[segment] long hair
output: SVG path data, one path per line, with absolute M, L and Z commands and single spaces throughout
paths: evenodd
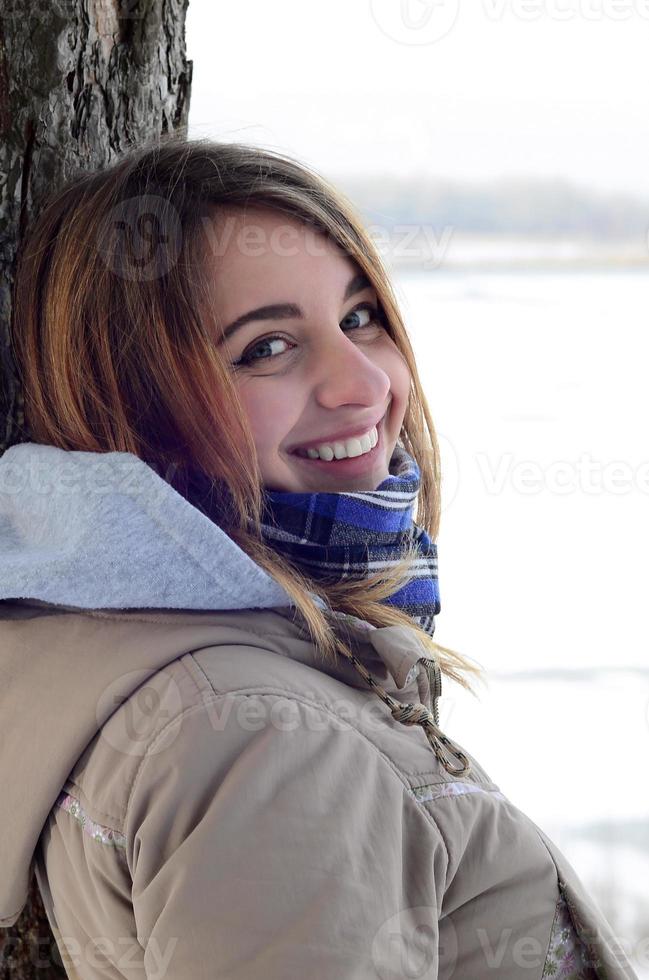
M 349 648 L 331 629 L 310 592 L 324 599 L 329 607 L 381 626 L 403 625 L 415 631 L 445 674 L 472 692 L 465 674 L 481 675 L 482 670 L 463 655 L 435 642 L 406 612 L 383 601 L 409 582 L 417 548 L 409 543 L 400 562 L 365 579 L 332 581 L 311 578 L 264 542 L 260 527 L 264 489 L 252 435 L 224 355 L 215 343 L 214 326 L 206 320 L 205 219 L 233 209 L 257 205 L 287 214 L 327 236 L 359 265 L 376 291 L 390 336 L 410 369 L 411 390 L 399 440 L 418 463 L 421 475 L 415 520 L 436 541 L 440 520 L 440 456 L 436 435 L 405 326 L 383 262 L 352 203 L 318 173 L 286 155 L 239 143 L 222 143 L 172 134 L 128 152 L 117 163 L 97 172 L 77 174 L 44 205 L 19 247 L 14 289 L 11 340 L 24 400 L 25 421 L 34 441 L 76 451 L 134 453 L 185 496 L 193 470 L 208 474 L 219 497 L 222 529 L 287 592 L 304 617 L 315 646 L 326 660 Z M 140 255 L 133 239 L 134 227 L 148 248 Z

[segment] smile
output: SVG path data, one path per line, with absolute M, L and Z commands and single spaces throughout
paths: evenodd
M 341 444 L 335 441 L 332 445 L 322 444 L 316 449 L 310 451 L 315 454 L 310 457 L 307 450 L 295 450 L 290 454 L 300 465 L 316 470 L 350 476 L 360 475 L 371 470 L 384 455 L 384 416 L 378 424 L 360 439 L 343 440 Z M 350 443 L 352 451 L 356 451 L 355 455 L 342 454 L 337 457 L 334 451 L 336 446 L 342 446 L 343 450 Z M 331 454 L 329 459 L 320 457 L 319 449 L 326 450 Z M 375 437 L 373 441 L 369 438 L 371 433 Z
M 308 449 L 298 448 L 294 453 L 304 458 L 316 459 L 320 458 L 326 461 L 338 460 L 348 458 L 354 458 L 370 452 L 376 445 L 378 441 L 378 434 L 376 425 L 361 436 L 319 445 Z

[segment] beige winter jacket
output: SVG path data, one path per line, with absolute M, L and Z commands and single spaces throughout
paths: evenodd
M 71 453 L 28 443 L 8 450 L 0 460 L 0 777 L 4 791 L 0 803 L 0 925 L 13 925 L 23 907 L 33 868 L 68 976 L 89 979 L 242 980 L 395 980 L 399 978 L 473 980 L 572 976 L 617 979 L 636 977 L 615 936 L 565 858 L 539 828 L 502 794 L 469 752 L 451 740 L 448 752 L 464 752 L 470 770 L 457 776 L 442 765 L 422 725 L 400 722 L 385 699 L 425 706 L 435 718 L 440 680 L 416 635 L 404 628 L 375 629 L 357 620 L 329 616 L 380 689 L 372 686 L 348 659 L 324 663 L 289 597 L 220 530 L 132 454 Z

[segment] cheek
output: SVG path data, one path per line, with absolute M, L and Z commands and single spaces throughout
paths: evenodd
M 263 385 L 259 385 L 239 388 L 239 396 L 244 408 L 257 450 L 260 459 L 267 455 L 276 451 L 278 444 L 284 440 L 291 426 L 290 401 L 280 390 L 272 392 L 268 389 L 262 391 Z

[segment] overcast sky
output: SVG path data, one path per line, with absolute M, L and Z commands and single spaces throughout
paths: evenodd
M 649 195 L 649 0 L 327 0 L 318 4 L 297 0 L 190 1 L 187 26 L 188 56 L 195 62 L 189 134 L 250 142 L 292 153 L 331 177 L 344 173 L 380 172 L 479 180 L 497 176 L 562 176 L 591 188 Z

